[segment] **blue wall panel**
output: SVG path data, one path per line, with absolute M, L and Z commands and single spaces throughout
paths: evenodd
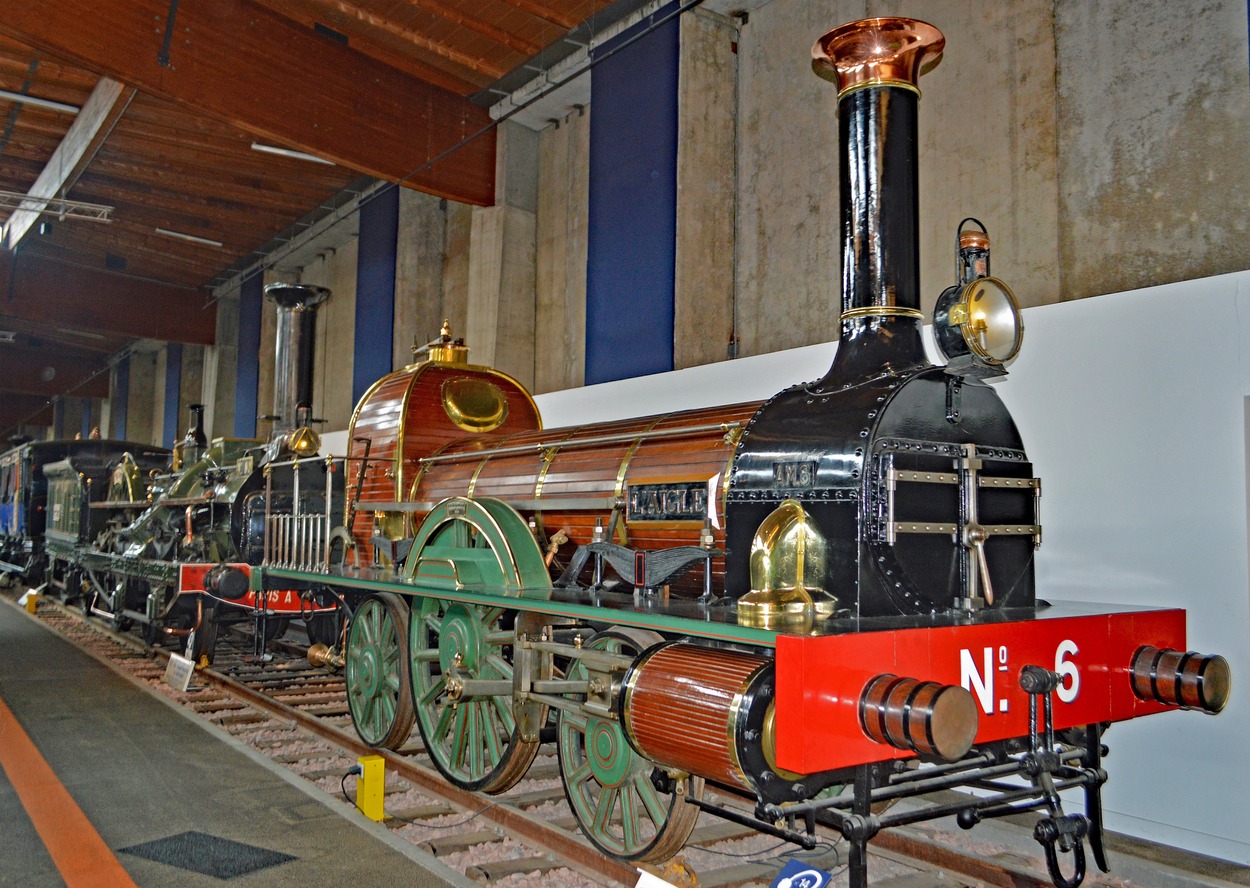
M 263 280 L 261 274 L 256 274 L 244 281 L 241 287 L 238 326 L 236 386 L 233 436 L 243 438 L 250 438 L 256 436 L 256 420 L 258 413 L 259 358 L 263 299 Z
M 585 383 L 591 384 L 672 370 L 676 217 L 679 19 L 675 18 L 601 62 L 592 71 Z M 637 33 L 632 28 L 596 50 L 601 57 Z M 652 17 L 658 19 L 676 7 L 673 3 Z
M 109 438 L 120 440 L 125 440 L 127 435 L 127 417 L 128 407 L 130 358 L 128 354 L 118 362 L 114 379 L 115 388 L 110 391 L 110 427 Z
M 165 395 L 163 417 L 163 433 L 158 443 L 162 446 L 171 446 L 182 437 L 178 432 L 182 363 L 182 345 L 178 343 L 169 343 L 166 347 Z
M 400 188 L 390 186 L 362 206 L 360 213 L 360 228 L 357 273 L 353 367 L 353 401 L 357 402 L 375 381 L 392 370 L 392 350 L 399 199 Z

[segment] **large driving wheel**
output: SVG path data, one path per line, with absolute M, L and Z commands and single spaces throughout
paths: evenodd
M 362 601 L 353 615 L 348 634 L 344 671 L 349 708 L 357 733 L 364 742 L 375 748 L 398 749 L 410 735 L 414 718 L 407 674 L 408 662 L 407 605 L 398 595 L 385 593 L 370 596 Z
M 515 613 L 500 607 L 427 598 L 414 610 L 410 626 L 411 676 L 418 725 L 428 751 L 439 770 L 452 783 L 468 790 L 498 793 L 510 788 L 525 774 L 540 746 L 537 728 L 545 719 L 545 711 L 534 714 L 527 740 L 512 701 L 513 650 L 516 639 Z M 550 586 L 545 565 L 523 518 L 499 501 L 456 498 L 439 504 L 424 520 L 408 560 L 409 571 L 417 584 L 445 588 L 473 587 L 494 595 L 517 595 L 524 587 Z M 487 693 L 459 693 L 459 681 L 482 680 L 494 683 Z
M 655 862 L 669 859 L 685 845 L 697 821 L 699 808 L 685 800 L 702 798 L 704 778 L 692 776 L 656 781 L 658 766 L 638 755 L 630 746 L 618 719 L 567 709 L 560 713 L 558 733 L 558 757 L 565 793 L 582 831 L 597 848 L 609 855 L 630 861 Z M 587 648 L 634 656 L 662 639 L 655 633 L 616 627 L 595 635 L 583 645 Z M 586 681 L 589 677 L 581 659 L 575 659 L 566 675 L 569 680 Z

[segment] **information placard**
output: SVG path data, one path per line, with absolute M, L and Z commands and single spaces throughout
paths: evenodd
M 171 654 L 167 666 L 164 677 L 165 682 L 181 692 L 187 691 L 193 674 L 195 664 L 193 660 L 177 654 Z

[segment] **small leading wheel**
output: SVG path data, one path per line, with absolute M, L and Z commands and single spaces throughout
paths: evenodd
M 344 671 L 349 708 L 357 733 L 364 742 L 375 748 L 397 749 L 408 739 L 413 723 L 413 710 L 408 688 L 407 604 L 398 596 L 387 592 L 366 597 L 355 610 L 348 632 Z
M 574 710 L 561 711 L 558 729 L 558 757 L 565 793 L 582 831 L 599 850 L 617 858 L 640 862 L 659 862 L 674 856 L 686 843 L 697 821 L 699 808 L 685 800 L 702 798 L 704 778 L 691 776 L 669 780 L 668 792 L 660 790 L 652 778 L 658 767 L 637 754 L 629 745 L 619 721 Z M 663 639 L 649 631 L 614 628 L 592 636 L 583 647 L 620 654 L 635 655 Z M 565 676 L 572 681 L 584 681 L 589 678 L 582 660 L 576 658 Z

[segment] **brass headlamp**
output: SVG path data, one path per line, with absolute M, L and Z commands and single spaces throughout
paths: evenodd
M 974 376 L 995 376 L 1006 372 L 1004 365 L 1016 356 L 1022 343 L 1024 327 L 1016 297 L 1007 284 L 989 273 L 989 235 L 978 220 L 969 218 L 961 221 L 958 229 L 957 274 L 958 283 L 944 291 L 938 298 L 934 313 L 934 335 L 937 346 L 952 372 Z M 981 231 L 962 231 L 967 222 L 974 222 Z

